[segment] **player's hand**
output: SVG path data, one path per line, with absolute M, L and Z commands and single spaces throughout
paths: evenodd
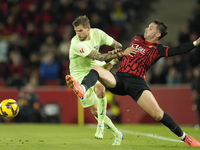
M 195 45 L 196 46 L 200 45 L 200 36 L 195 42 L 194 46 Z
M 122 49 L 115 49 L 111 51 L 108 51 L 108 53 L 114 54 L 118 52 L 122 51 Z
M 136 54 L 137 50 L 135 47 L 129 47 L 127 48 L 123 51 L 118 52 L 121 53 L 119 54 L 123 56 L 127 55 L 133 57 L 133 54 Z M 120 57 L 121 57 L 121 56 L 120 55 Z

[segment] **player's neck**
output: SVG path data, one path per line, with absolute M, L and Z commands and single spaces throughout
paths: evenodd
M 151 43 L 157 43 L 158 41 L 158 39 L 148 39 L 146 38 L 145 40 Z
M 86 39 L 84 40 L 90 40 L 91 38 L 90 31 Z

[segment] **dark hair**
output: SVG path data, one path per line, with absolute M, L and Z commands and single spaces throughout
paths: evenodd
M 161 35 L 159 38 L 160 39 L 164 37 L 166 34 L 167 36 L 168 31 L 167 30 L 167 25 L 164 23 L 156 19 L 157 20 L 155 20 L 152 22 L 156 24 L 159 31 L 160 31 Z
M 81 25 L 85 28 L 89 27 L 90 25 L 90 21 L 86 15 L 82 16 L 80 16 L 75 19 L 72 24 L 75 28 L 76 27 L 80 25 Z

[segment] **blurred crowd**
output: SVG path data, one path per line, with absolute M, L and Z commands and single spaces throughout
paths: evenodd
M 1 0 L 0 5 L 0 85 L 13 86 L 19 87 L 29 82 L 36 85 L 65 85 L 64 77 L 69 71 L 69 48 L 71 38 L 75 35 L 71 24 L 76 17 L 80 15 L 87 15 L 91 22 L 91 27 L 99 28 L 103 30 L 115 39 L 121 42 L 124 37 L 127 36 L 131 29 L 133 29 L 133 22 L 143 13 L 138 14 L 141 10 L 150 6 L 151 1 L 145 0 L 101 0 L 97 1 L 93 0 L 46 0 L 42 1 L 38 0 Z M 185 55 L 162 59 L 149 71 L 149 77 L 147 81 L 151 84 L 166 84 L 171 85 L 183 83 L 190 83 L 193 76 L 192 71 L 200 62 L 199 56 L 200 56 L 199 48 L 196 49 Z M 200 23 L 199 19 L 200 15 L 200 2 L 197 0 L 198 4 L 189 18 L 185 22 L 180 30 L 178 40 L 180 45 L 181 44 L 196 40 L 200 35 L 199 27 Z M 102 47 L 101 52 L 106 52 L 111 49 L 107 47 Z
M 69 73 L 69 57 L 68 59 L 69 52 L 70 40 L 75 34 L 71 25 L 74 19 L 80 15 L 87 15 L 91 22 L 91 27 L 100 28 L 117 40 L 120 41 L 122 37 L 130 27 L 130 20 L 135 18 L 137 10 L 141 9 L 144 1 L 148 3 L 151 1 L 143 0 L 134 0 L 136 1 L 128 0 L 98 0 L 100 1 L 92 0 L 16 0 L 1 0 L 0 3 L 0 79 L 0 86 L 15 86 L 19 88 L 27 83 L 37 86 L 40 85 L 65 85 L 64 76 Z M 106 47 L 102 48 L 102 52 L 106 52 L 111 49 Z
M 199 63 L 200 65 L 200 47 L 196 48 L 190 52 L 185 54 L 167 58 L 162 58 L 158 63 L 153 66 L 149 73 L 149 77 L 148 82 L 151 84 L 166 84 L 170 86 L 174 85 L 185 84 L 190 84 L 195 76 L 194 73 L 193 73 L 196 67 L 200 68 Z M 199 37 L 200 37 L 200 27 L 199 29 L 200 23 L 200 0 L 197 0 L 197 4 L 190 16 L 185 22 L 180 29 L 179 35 L 177 40 L 178 44 L 182 44 L 194 41 Z M 174 46 L 169 44 L 165 43 L 163 43 L 169 46 Z
M 115 39 L 123 44 L 123 40 L 131 41 L 133 38 L 130 31 L 134 29 L 134 22 L 138 26 L 143 17 L 147 17 L 140 15 L 147 11 L 151 11 L 150 4 L 157 1 L 155 0 L 70 0 L 0 0 L 0 86 L 14 86 L 20 89 L 18 100 L 21 112 L 17 118 L 17 122 L 34 120 L 32 116 L 37 116 L 39 107 L 39 96 L 34 92 L 35 87 L 43 85 L 65 85 L 65 75 L 69 73 L 69 50 L 71 38 L 75 35 L 72 24 L 75 18 L 81 15 L 87 15 L 93 28 L 98 28 L 103 30 Z M 189 53 L 183 55 L 160 59 L 149 71 L 147 82 L 152 85 L 155 84 L 176 85 L 184 83 L 192 83 L 192 87 L 194 98 L 194 102 L 198 100 L 199 104 L 196 106 L 200 108 L 200 73 L 196 73 L 200 71 L 200 46 Z M 185 22 L 180 30 L 178 41 L 180 45 L 197 39 L 200 35 L 200 0 L 197 0 L 197 5 L 190 17 Z M 120 122 L 120 114 L 117 108 L 117 104 L 111 96 L 109 111 L 110 117 L 115 117 Z M 102 53 L 112 50 L 104 45 L 101 49 Z M 23 113 L 23 109 L 26 112 L 28 108 L 28 113 Z M 163 43 L 169 46 L 174 46 L 169 44 Z M 127 39 L 128 36 L 132 39 Z
M 64 76 L 69 73 L 69 52 L 70 40 L 75 34 L 71 24 L 76 17 L 80 15 L 87 15 L 91 22 L 92 27 L 100 28 L 117 40 L 121 42 L 122 38 L 129 32 L 132 27 L 131 21 L 132 22 L 137 19 L 137 13 L 151 1 L 144 0 L 101 0 L 97 1 L 93 0 L 46 0 L 42 1 L 38 0 L 1 0 L 0 19 L 0 86 L 15 86 L 20 87 L 28 83 L 38 86 L 39 85 L 65 85 Z M 193 68 L 199 65 L 200 48 L 196 48 L 196 49 L 184 55 L 161 59 L 149 72 L 149 76 L 147 81 L 151 84 L 160 84 L 175 85 L 183 83 L 191 83 L 193 76 Z M 185 22 L 180 30 L 179 36 L 177 40 L 181 44 L 193 41 L 200 36 L 200 23 L 199 19 L 200 15 L 200 2 L 197 0 L 198 4 L 189 18 Z M 102 47 L 101 52 L 106 52 L 111 49 L 107 47 Z

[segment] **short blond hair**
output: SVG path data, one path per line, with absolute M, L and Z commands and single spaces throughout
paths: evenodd
M 76 27 L 80 25 L 81 25 L 85 28 L 89 27 L 90 25 L 90 21 L 86 15 L 82 16 L 80 16 L 75 19 L 72 24 L 75 28 Z

